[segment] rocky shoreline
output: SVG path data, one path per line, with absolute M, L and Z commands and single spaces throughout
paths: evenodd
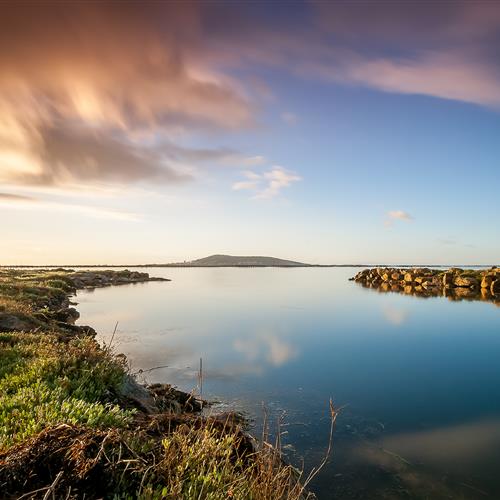
M 100 271 L 75 271 L 71 269 L 58 268 L 58 269 L 17 270 L 4 268 L 0 270 L 0 285 L 3 277 L 7 277 L 16 281 L 20 291 L 23 284 L 30 283 L 29 301 L 35 310 L 30 314 L 26 314 L 0 309 L 0 331 L 22 331 L 45 330 L 57 328 L 75 333 L 96 334 L 90 326 L 78 326 L 74 324 L 81 314 L 72 306 L 76 304 L 70 300 L 79 290 L 148 282 L 153 281 L 171 281 L 165 278 L 150 277 L 149 273 L 125 270 L 119 271 L 104 270 Z M 11 288 L 16 286 L 11 284 Z
M 500 307 L 500 268 L 493 267 L 485 270 L 479 270 L 455 268 L 444 270 L 425 268 L 408 268 L 378 267 L 362 270 L 350 279 L 366 287 L 382 292 L 394 292 L 423 297 L 444 296 L 451 300 L 476 300 L 492 302 Z
M 240 416 L 233 413 L 204 415 L 202 409 L 209 404 L 194 395 L 181 391 L 167 384 L 140 385 L 130 373 L 126 358 L 97 343 L 92 327 L 73 325 L 78 315 L 71 301 L 77 290 L 150 281 L 171 281 L 132 271 L 78 271 L 61 269 L 27 270 L 0 268 L 0 434 L 0 489 L 2 498 L 64 498 L 71 500 L 87 498 L 248 498 L 294 500 L 313 498 L 300 483 L 300 475 L 295 468 L 283 462 L 280 452 L 271 446 L 260 445 L 246 433 Z

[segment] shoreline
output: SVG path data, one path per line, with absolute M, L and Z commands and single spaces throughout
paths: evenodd
M 241 418 L 234 413 L 206 416 L 200 412 L 207 402 L 167 384 L 140 385 L 128 371 L 126 358 L 98 344 L 93 327 L 74 325 L 79 314 L 71 300 L 77 290 L 154 281 L 171 281 L 131 271 L 4 270 L 0 268 L 0 409 L 0 488 L 6 498 L 43 498 L 49 493 L 58 498 L 108 498 L 126 495 L 134 498 L 192 498 L 190 491 L 244 499 L 249 491 L 258 499 L 302 500 L 314 498 L 300 482 L 301 476 L 293 467 L 284 463 L 280 451 L 265 443 L 258 444 L 245 430 Z
M 53 270 L 62 269 L 66 270 L 73 269 L 110 269 L 117 268 L 122 269 L 134 268 L 132 269 L 149 268 L 172 268 L 176 269 L 183 268 L 279 268 L 382 268 L 395 268 L 408 269 L 431 268 L 443 269 L 460 268 L 481 269 L 489 269 L 496 266 L 492 264 L 463 265 L 465 264 L 445 264 L 441 265 L 435 264 L 408 264 L 404 265 L 382 264 L 314 264 L 292 265 L 201 265 L 179 264 L 135 264 L 131 265 L 117 264 L 98 264 L 84 265 L 80 264 L 74 265 L 20 265 L 0 265 L 0 270 L 17 269 L 26 269 Z M 157 278 L 150 278 L 151 281 L 158 280 Z

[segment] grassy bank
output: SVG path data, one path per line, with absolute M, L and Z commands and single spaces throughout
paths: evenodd
M 71 306 L 70 297 L 78 287 L 101 286 L 150 280 L 144 273 L 116 272 L 82 272 L 0 269 L 0 490 L 6 498 L 24 498 L 205 499 L 306 499 L 297 471 L 283 463 L 277 450 L 263 443 L 259 446 L 243 431 L 238 420 L 232 416 L 204 417 L 199 414 L 199 401 L 168 386 L 158 386 L 145 390 L 130 377 L 125 359 L 101 348 L 95 340 L 92 328 L 73 325 L 79 313 Z

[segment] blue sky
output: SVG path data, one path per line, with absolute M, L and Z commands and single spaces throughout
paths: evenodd
M 214 253 L 271 255 L 316 263 L 498 264 L 500 255 L 499 198 L 500 68 L 494 52 L 500 45 L 500 10 L 495 2 L 430 3 L 422 2 L 354 2 L 350 3 L 286 2 L 286 9 L 271 9 L 262 3 L 130 3 L 119 12 L 115 3 L 33 7 L 22 12 L 13 4 L 2 4 L 0 47 L 0 221 L 1 229 L 0 264 L 144 263 L 186 260 Z

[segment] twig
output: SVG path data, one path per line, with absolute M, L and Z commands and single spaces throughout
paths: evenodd
M 332 399 L 330 397 L 330 404 L 329 402 L 330 411 L 330 415 L 331 421 L 329 439 L 327 450 L 324 458 L 320 464 L 317 468 L 313 468 L 304 483 L 301 490 L 302 492 L 306 489 L 308 485 L 318 474 L 326 464 L 330 456 L 332 448 L 333 440 L 333 435 L 336 421 L 338 414 L 334 407 Z
M 162 365 L 154 367 L 147 369 L 140 369 L 136 372 L 132 373 L 132 375 L 137 375 L 139 374 L 148 373 L 158 369 L 166 368 L 170 367 L 167 365 Z
M 118 326 L 119 322 L 117 321 L 114 328 L 110 341 L 110 342 L 108 346 L 108 350 L 112 350 L 111 349 L 113 342 Z
M 48 489 L 43 498 L 43 500 L 48 500 L 50 496 L 51 492 L 52 493 L 54 500 L 56 500 L 55 494 L 54 494 L 56 486 L 63 475 L 63 471 L 60 471 L 57 475 L 50 487 Z
M 199 371 L 199 385 L 200 399 L 202 399 L 203 391 L 203 368 L 202 359 L 200 356 Z

